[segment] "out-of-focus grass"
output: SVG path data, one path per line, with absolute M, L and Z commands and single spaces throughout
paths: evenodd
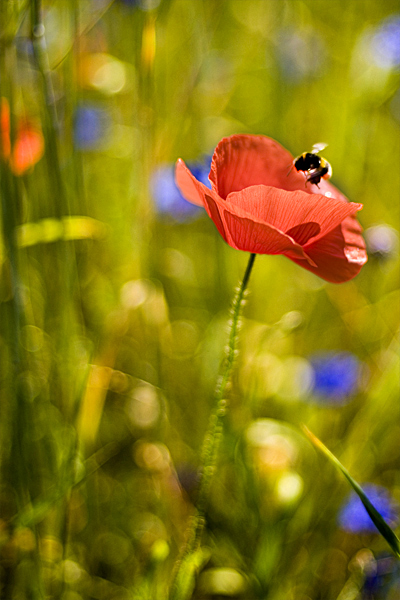
M 245 270 L 247 256 L 226 246 L 210 220 L 202 213 L 188 220 L 160 212 L 150 183 L 155 169 L 181 158 L 202 163 L 222 136 L 243 132 L 271 135 L 297 155 L 319 141 L 330 144 L 323 154 L 333 165 L 333 182 L 353 201 L 364 203 L 360 218 L 365 230 L 378 223 L 399 229 L 399 94 L 398 25 L 384 29 L 387 19 L 399 19 L 399 2 L 343 1 L 180 0 L 1 3 L 0 89 L 11 105 L 11 143 L 16 139 L 19 120 L 27 118 L 42 128 L 46 155 L 21 177 L 13 174 L 6 159 L 1 160 L 0 449 L 0 575 L 3 598 L 122 599 L 163 599 L 192 511 L 200 446 L 208 422 L 212 392 L 226 339 L 228 311 L 234 288 Z M 372 482 L 388 489 L 394 500 L 400 501 L 399 464 L 398 251 L 395 242 L 390 252 L 375 253 L 355 280 L 340 286 L 326 284 L 282 257 L 262 256 L 256 260 L 241 334 L 240 351 L 230 394 L 230 410 L 218 473 L 213 486 L 204 542 L 211 555 L 199 578 L 195 598 L 293 599 L 300 600 L 355 598 L 374 568 L 381 578 L 372 598 L 395 598 L 399 591 L 395 568 L 378 533 L 348 533 L 339 527 L 337 517 L 349 488 L 301 435 L 298 425 L 303 421 L 337 455 L 359 483 Z M 324 403 L 312 388 L 311 356 L 326 351 L 346 351 L 357 357 L 361 366 L 360 383 L 345 403 Z M 36 17 L 36 52 L 29 38 Z

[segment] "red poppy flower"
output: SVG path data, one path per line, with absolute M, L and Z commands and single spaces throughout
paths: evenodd
M 176 182 L 185 198 L 194 204 L 203 205 L 225 241 L 233 248 L 259 254 L 283 254 L 299 265 L 328 281 L 338 283 L 347 281 L 355 277 L 367 260 L 364 240 L 361 235 L 362 229 L 354 214 L 362 208 L 362 204 L 352 203 L 331 184 L 325 180 L 321 180 L 319 187 L 309 184 L 306 188 L 304 175 L 294 169 L 287 175 L 293 159 L 290 153 L 274 140 L 265 136 L 235 135 L 221 140 L 214 152 L 209 178 L 212 186 L 211 190 L 194 177 L 180 158 L 176 165 Z
M 13 147 L 11 147 L 10 136 L 10 110 L 8 102 L 6 98 L 2 98 L 0 110 L 1 144 L 1 156 L 9 165 L 11 170 L 15 175 L 20 176 L 37 163 L 42 158 L 44 151 L 44 139 L 41 130 L 29 122 L 22 120 L 18 123 L 15 141 Z

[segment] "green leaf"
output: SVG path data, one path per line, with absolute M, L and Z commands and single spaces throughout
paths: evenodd
M 347 470 L 325 445 L 304 425 L 301 426 L 304 432 L 315 446 L 324 453 L 327 458 L 340 470 L 358 495 L 373 523 L 392 549 L 398 558 L 400 558 L 400 542 L 398 538 L 391 528 L 372 504 L 358 483 L 353 478 Z
M 106 235 L 106 226 L 102 223 L 94 218 L 83 216 L 68 216 L 61 219 L 49 218 L 43 219 L 36 222 L 32 222 L 21 225 L 16 228 L 16 237 L 17 245 L 22 248 L 28 247 L 40 244 L 50 243 L 61 240 L 67 240 L 100 239 Z

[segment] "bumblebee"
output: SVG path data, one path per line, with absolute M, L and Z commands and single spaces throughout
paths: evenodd
M 291 169 L 294 167 L 298 171 L 302 171 L 305 173 L 306 181 L 305 186 L 308 183 L 318 185 L 321 179 L 329 179 L 332 174 L 332 169 L 330 163 L 318 155 L 327 145 L 322 143 L 319 143 L 314 145 L 311 151 L 303 153 L 294 159 Z

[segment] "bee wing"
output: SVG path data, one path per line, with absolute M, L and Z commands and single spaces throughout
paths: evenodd
M 312 149 L 311 153 L 316 154 L 320 152 L 326 148 L 328 144 L 324 143 L 316 143 L 318 144 L 314 144 Z

